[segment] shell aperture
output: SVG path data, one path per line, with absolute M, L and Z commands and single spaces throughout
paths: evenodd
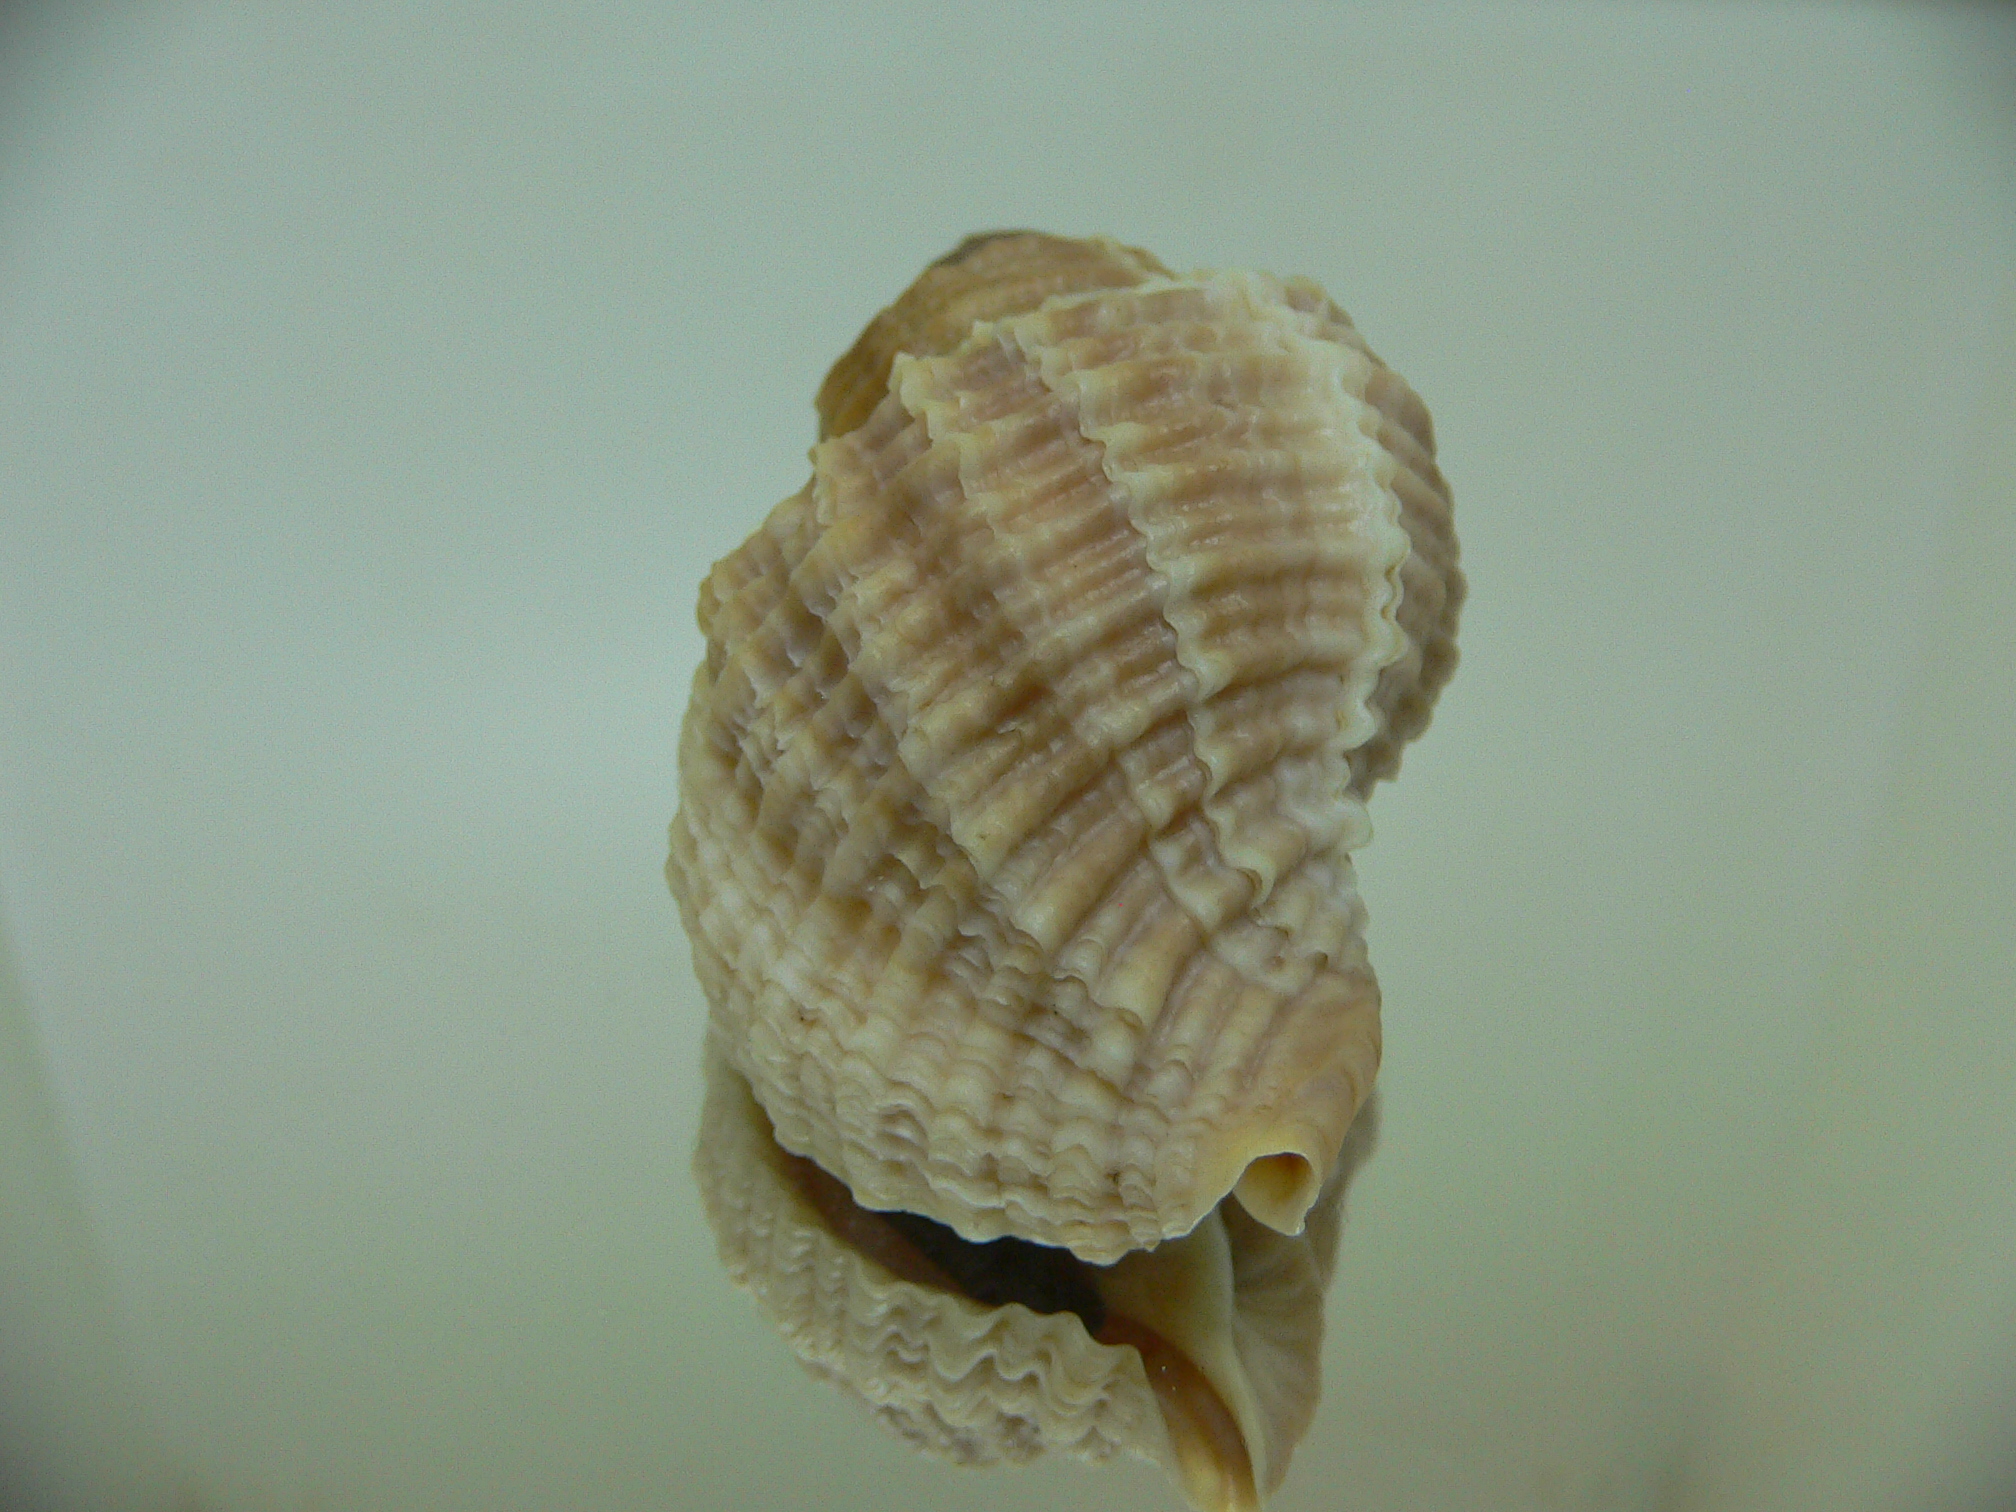
M 723 1262 L 808 1371 L 839 1386 L 886 1429 L 930 1455 L 967 1467 L 1027 1461 L 1048 1452 L 1097 1464 L 1125 1454 L 1160 1465 L 1200 1512 L 1256 1508 L 1286 1475 L 1291 1453 L 1315 1414 L 1324 1299 L 1334 1264 L 1346 1190 L 1376 1140 L 1376 1095 L 1359 1114 L 1303 1234 L 1280 1236 L 1228 1204 L 1187 1237 L 1101 1269 L 1056 1251 L 1032 1284 L 996 1271 L 984 1298 L 912 1244 L 887 1216 L 858 1209 L 835 1180 L 778 1145 L 747 1084 L 711 1046 L 705 1068 L 707 1095 L 694 1171 Z M 1059 1265 L 1073 1268 L 1068 1301 L 1055 1284 Z

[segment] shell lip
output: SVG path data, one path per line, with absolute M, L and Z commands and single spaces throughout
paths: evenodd
M 1253 1158 L 1231 1191 L 1246 1212 L 1276 1232 L 1291 1235 L 1301 1232 L 1306 1214 L 1318 1198 L 1322 1183 L 1311 1158 L 1291 1149 Z
M 1313 1415 L 1319 1390 L 1322 1297 L 1333 1270 L 1344 1191 L 1373 1145 L 1377 1098 L 1367 1097 L 1301 1237 L 1283 1238 L 1226 1200 L 1193 1233 L 1099 1267 L 1029 1240 L 977 1245 L 928 1220 L 861 1208 L 838 1177 L 784 1147 L 749 1086 L 710 1038 L 705 1059 L 707 1098 L 694 1165 L 709 1223 L 735 1281 L 752 1292 L 805 1366 L 871 1406 L 881 1423 L 924 1450 L 964 1463 L 1027 1459 L 1048 1449 L 1098 1461 L 1123 1451 L 1161 1465 L 1198 1512 L 1245 1512 L 1276 1490 Z
M 994 1308 L 1018 1305 L 1038 1314 L 1074 1315 L 1092 1342 L 1136 1354 L 1167 1433 L 1170 1466 L 1194 1506 L 1216 1512 L 1258 1512 L 1266 1446 L 1242 1380 L 1228 1380 L 1220 1361 L 1194 1357 L 1184 1333 L 1190 1331 L 1192 1307 L 1175 1288 L 1166 1319 L 1155 1316 L 1163 1304 L 1132 1305 L 1142 1283 L 1126 1279 L 1127 1265 L 1174 1255 L 1193 1240 L 1188 1234 L 1149 1251 L 1134 1251 L 1112 1266 L 1097 1266 L 1064 1249 L 1008 1236 L 986 1241 L 967 1240 L 950 1227 L 912 1212 L 866 1209 L 854 1201 L 845 1184 L 807 1157 L 780 1149 L 795 1183 L 836 1238 L 904 1281 Z M 1216 1303 L 1231 1307 L 1229 1270 Z M 1214 1210 L 1192 1235 L 1211 1226 Z

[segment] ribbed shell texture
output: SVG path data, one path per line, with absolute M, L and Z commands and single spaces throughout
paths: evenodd
M 1102 1262 L 1189 1231 L 1231 1191 L 1261 1223 L 1292 1233 L 1317 1195 L 1379 1064 L 1378 1000 L 1349 853 L 1369 836 L 1363 798 L 1422 726 L 1451 668 L 1462 577 L 1426 409 L 1313 284 L 1236 271 L 1179 279 L 1115 243 L 1012 236 L 969 242 L 873 324 L 826 384 L 812 479 L 708 577 L 699 604 L 707 644 L 681 741 L 681 795 L 669 867 L 722 1045 L 774 1124 L 777 1140 L 841 1178 L 863 1206 L 922 1213 L 977 1241 L 1012 1234 Z

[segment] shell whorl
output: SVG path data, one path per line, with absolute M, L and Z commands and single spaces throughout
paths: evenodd
M 702 587 L 699 617 L 708 642 L 681 741 L 681 802 L 668 865 L 724 1050 L 767 1112 L 780 1142 L 841 1178 L 863 1206 L 921 1213 L 976 1241 L 1013 1233 L 1103 1263 L 1189 1231 L 1231 1191 L 1256 1219 L 1289 1233 L 1313 1201 L 1378 1067 L 1377 998 L 1348 851 L 1368 838 L 1363 799 L 1422 726 L 1451 667 L 1462 581 L 1426 410 L 1314 284 L 1239 271 L 1181 279 L 1120 245 L 1016 234 L 968 241 L 875 320 L 821 388 L 813 475 Z
M 1280 1484 L 1314 1413 L 1320 1389 L 1323 1301 L 1336 1256 L 1346 1188 L 1376 1140 L 1376 1096 L 1361 1112 L 1301 1235 L 1282 1237 L 1227 1205 L 1184 1239 L 1102 1269 L 1076 1266 L 1065 1290 L 1025 1289 L 989 1261 L 983 1290 L 1008 1296 L 983 1302 L 903 1233 L 855 1207 L 830 1179 L 808 1180 L 808 1163 L 783 1151 L 742 1079 L 710 1045 L 703 1068 L 706 1096 L 694 1171 L 722 1259 L 808 1369 L 863 1401 L 882 1425 L 924 1451 L 966 1466 L 1025 1461 L 1050 1452 L 1099 1463 L 1124 1452 L 1162 1464 L 1199 1512 L 1248 1512 Z

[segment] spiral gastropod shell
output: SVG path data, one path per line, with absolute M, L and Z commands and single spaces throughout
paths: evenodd
M 711 1008 L 711 1050 L 746 1089 L 775 1145 L 833 1181 L 856 1210 L 911 1215 L 974 1245 L 1009 1239 L 1109 1268 L 1225 1228 L 1297 1235 L 1337 1174 L 1347 1133 L 1371 1092 L 1379 1055 L 1378 1000 L 1349 853 L 1369 836 L 1364 800 L 1423 726 L 1451 669 L 1463 579 L 1427 410 L 1313 282 L 1235 271 L 1176 277 L 1149 255 L 1112 242 L 1013 233 L 968 239 L 867 327 L 821 388 L 812 477 L 702 584 L 698 615 L 708 643 L 685 722 L 669 872 Z

